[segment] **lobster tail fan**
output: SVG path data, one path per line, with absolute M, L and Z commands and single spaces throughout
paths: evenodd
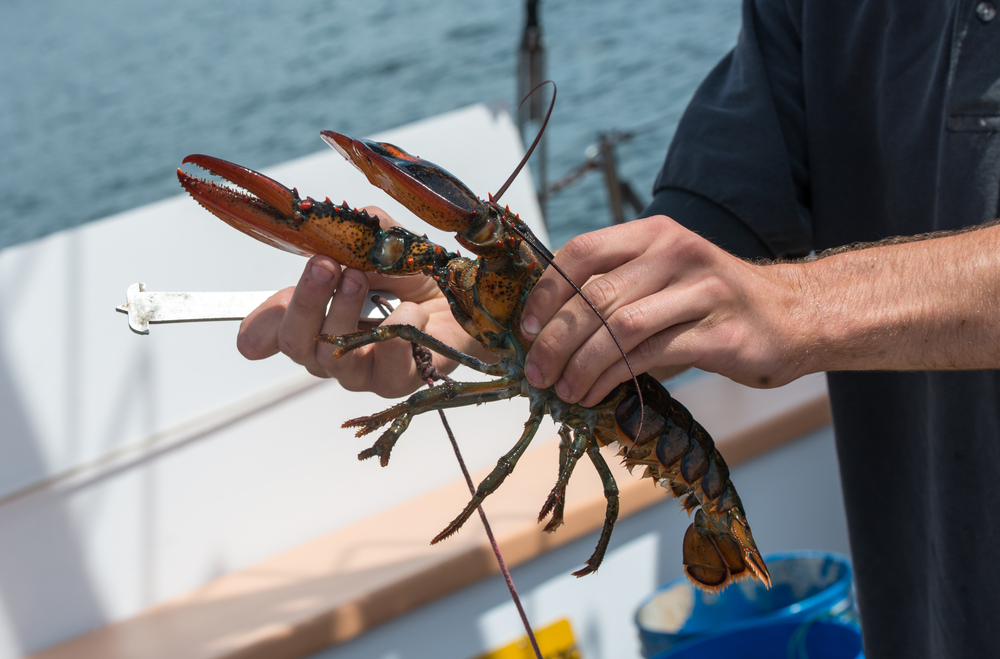
M 756 578 L 769 587 L 771 583 L 769 573 L 755 546 L 746 546 L 741 531 L 750 529 L 742 526 L 739 520 L 733 520 L 733 526 L 740 526 L 741 532 L 719 531 L 702 510 L 698 510 L 694 521 L 688 528 L 683 541 L 683 556 L 685 572 L 689 579 L 698 587 L 711 592 L 719 592 L 731 583 L 748 578 Z

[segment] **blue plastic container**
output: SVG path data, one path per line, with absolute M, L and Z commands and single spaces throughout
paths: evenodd
M 831 619 L 857 627 L 857 617 L 852 582 L 853 575 L 849 560 L 840 554 L 817 551 L 794 551 L 765 556 L 773 585 L 769 590 L 756 580 L 745 580 L 730 586 L 717 595 L 695 589 L 685 576 L 661 586 L 639 606 L 636 616 L 644 657 L 652 657 L 670 648 L 707 636 L 720 636 L 732 631 L 785 623 L 799 623 L 821 619 Z
M 705 637 L 679 645 L 654 657 L 658 659 L 864 659 L 860 630 L 854 625 L 830 621 L 811 622 L 785 622 L 736 630 L 717 636 Z

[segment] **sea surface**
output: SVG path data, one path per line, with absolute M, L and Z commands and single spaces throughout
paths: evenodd
M 501 102 L 516 108 L 516 54 L 524 23 L 523 3 L 476 0 L 306 0 L 293 2 L 174 0 L 1 0 L 0 5 L 0 249 L 180 193 L 174 172 L 184 155 L 195 152 L 214 154 L 258 169 L 326 148 L 317 135 L 321 128 L 361 136 L 478 102 Z M 547 133 L 549 182 L 560 178 L 582 163 L 599 132 L 638 130 L 636 136 L 616 148 L 620 174 L 646 202 L 675 125 L 699 81 L 734 44 L 739 28 L 738 0 L 543 0 L 540 4 L 548 76 L 558 84 L 558 98 Z M 593 171 L 549 200 L 546 211 L 553 245 L 611 222 L 602 177 Z

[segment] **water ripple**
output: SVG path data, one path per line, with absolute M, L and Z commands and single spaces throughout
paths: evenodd
M 523 18 L 511 19 L 510 3 L 465 0 L 272 3 L 268 0 L 229 2 L 99 0 L 95 2 L 10 0 L 0 3 L 0 201 L 0 249 L 178 193 L 174 169 L 188 152 L 212 153 L 259 168 L 322 149 L 316 133 L 323 128 L 364 135 L 476 102 L 502 101 L 516 106 L 514 70 Z M 598 131 L 625 129 L 664 117 L 662 129 L 619 147 L 618 158 L 623 174 L 646 197 L 676 123 L 696 83 L 734 43 L 739 21 L 738 0 L 618 0 L 548 0 L 541 5 L 549 76 L 559 84 L 559 100 L 549 130 L 549 179 L 557 178 L 580 162 Z M 609 222 L 602 181 L 593 175 L 553 199 L 548 210 L 554 244 Z

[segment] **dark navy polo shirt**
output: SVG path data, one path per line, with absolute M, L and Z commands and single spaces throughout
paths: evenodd
M 1000 21 L 995 3 L 971 0 L 835 2 L 745 0 L 738 44 L 707 77 L 684 114 L 654 188 L 655 199 L 645 214 L 664 213 L 742 257 L 792 256 L 851 243 L 976 225 L 997 218 L 1000 187 Z M 830 373 L 828 377 L 867 658 L 1000 657 L 1000 378 L 995 370 L 966 372 Z

